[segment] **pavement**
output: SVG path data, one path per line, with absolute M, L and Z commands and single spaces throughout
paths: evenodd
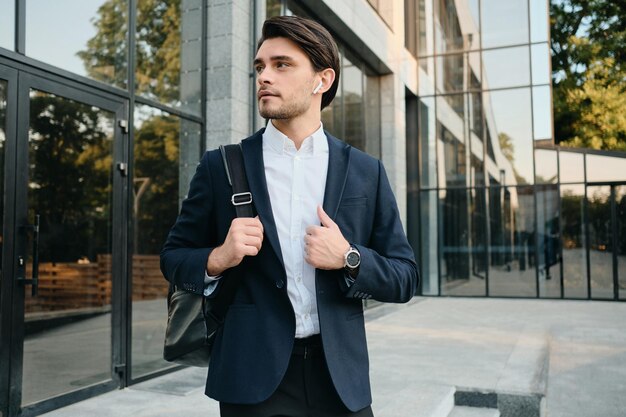
M 626 302 L 465 298 L 415 298 L 406 305 L 380 305 L 366 310 L 366 324 L 369 350 L 374 412 L 377 417 L 461 417 L 465 416 L 538 417 L 626 417 Z M 219 404 L 203 395 L 206 369 L 188 368 L 123 389 L 111 392 L 44 414 L 48 417 L 100 416 L 133 417 L 185 416 L 219 417 Z

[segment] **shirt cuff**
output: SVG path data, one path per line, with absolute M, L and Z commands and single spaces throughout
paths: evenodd
M 210 276 L 205 270 L 204 284 L 204 288 L 203 295 L 208 297 L 209 296 L 214 292 L 217 287 L 218 282 L 221 277 L 222 279 L 222 275 Z

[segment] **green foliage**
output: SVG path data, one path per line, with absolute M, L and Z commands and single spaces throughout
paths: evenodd
M 626 114 L 623 110 L 626 104 L 626 8 L 622 2 L 614 2 L 606 0 L 552 0 L 550 5 L 552 36 L 552 55 L 554 115 L 556 141 L 566 145 L 609 150 L 626 150 Z

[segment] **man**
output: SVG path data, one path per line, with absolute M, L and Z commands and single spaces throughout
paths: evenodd
M 207 152 L 199 165 L 178 218 L 162 251 L 162 270 L 167 279 L 181 288 L 219 298 L 220 281 L 229 279 L 229 273 L 242 274 L 242 280 L 213 347 L 205 394 L 219 401 L 222 417 L 311 416 L 372 416 L 368 358 L 361 300 L 371 298 L 387 302 L 407 302 L 414 294 L 417 283 L 416 263 L 400 222 L 396 203 L 381 162 L 323 132 L 320 111 L 333 100 L 338 85 L 340 65 L 337 47 L 329 33 L 318 23 L 297 17 L 270 18 L 265 22 L 254 63 L 257 78 L 259 113 L 269 121 L 267 127 L 241 142 L 245 167 L 257 217 L 236 219 L 230 190 L 219 150 Z

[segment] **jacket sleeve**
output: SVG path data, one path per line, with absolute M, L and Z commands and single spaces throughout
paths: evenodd
M 345 288 L 346 297 L 367 299 L 371 298 L 384 302 L 395 302 L 399 303 L 408 302 L 415 293 L 418 282 L 418 273 L 413 251 L 404 232 L 400 219 L 396 201 L 392 191 L 382 163 L 378 161 L 378 184 L 375 201 L 374 222 L 371 236 L 367 245 L 354 244 L 361 254 L 361 262 L 356 279 L 352 285 L 344 285 L 340 280 L 340 285 Z
M 215 237 L 211 235 L 212 228 L 210 224 L 213 214 L 213 193 L 209 160 L 209 153 L 207 152 L 198 165 L 191 182 L 187 198 L 183 201 L 180 213 L 166 240 L 161 252 L 160 263 L 161 270 L 166 279 L 178 287 L 195 293 L 202 294 L 204 287 L 204 282 L 207 260 L 215 244 Z

